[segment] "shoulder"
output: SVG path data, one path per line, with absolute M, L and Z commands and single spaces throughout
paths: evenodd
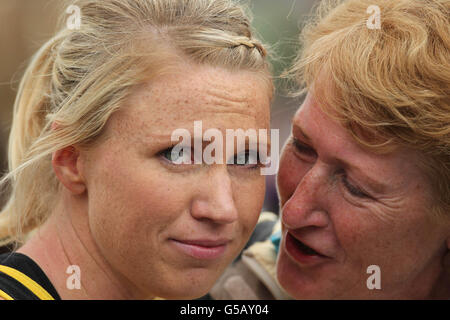
M 0 255 L 0 297 L 6 300 L 50 300 L 59 299 L 59 296 L 51 283 L 44 273 L 34 261 L 25 255 L 18 253 L 9 253 Z

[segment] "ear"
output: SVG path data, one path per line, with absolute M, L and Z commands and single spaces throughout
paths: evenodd
M 70 146 L 63 149 L 57 151 L 53 153 L 52 159 L 52 163 L 53 169 L 57 177 L 62 184 L 72 193 L 76 195 L 80 195 L 86 191 L 86 186 L 82 175 L 80 171 L 80 153 L 78 149 L 74 146 Z

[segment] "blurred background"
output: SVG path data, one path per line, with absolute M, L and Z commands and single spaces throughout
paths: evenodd
M 12 109 L 19 82 L 27 63 L 35 51 L 56 32 L 56 24 L 61 15 L 67 15 L 58 0 L 0 0 L 0 164 L 0 176 L 7 171 L 7 142 L 9 129 L 11 125 Z M 310 13 L 313 6 L 318 0 L 248 0 L 254 16 L 253 24 L 254 28 L 264 42 L 272 47 L 275 57 L 272 61 L 274 68 L 275 77 L 279 76 L 282 72 L 292 61 L 298 48 L 297 38 L 305 18 Z M 272 106 L 272 129 L 280 129 L 280 148 L 282 147 L 290 132 L 290 120 L 301 102 L 299 99 L 288 98 L 286 91 L 281 81 L 276 79 L 277 93 Z M 278 201 L 275 186 L 275 176 L 267 176 L 267 190 L 264 210 L 278 212 Z M 0 208 L 5 199 L 5 195 L 0 191 Z

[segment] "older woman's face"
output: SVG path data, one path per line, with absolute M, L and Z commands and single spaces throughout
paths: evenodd
M 226 129 L 269 129 L 270 98 L 267 84 L 254 74 L 247 72 L 232 73 L 223 69 L 204 66 L 185 65 L 181 73 L 162 76 L 137 89 L 123 108 L 112 116 L 106 128 L 106 138 L 88 154 L 85 166 L 89 200 L 89 220 L 92 236 L 106 260 L 119 275 L 146 293 L 167 298 L 188 298 L 197 297 L 206 293 L 224 269 L 240 251 L 248 239 L 257 220 L 263 203 L 265 188 L 264 176 L 260 174 L 259 166 L 250 164 L 174 164 L 171 155 L 171 148 L 179 142 L 171 142 L 172 131 L 186 128 L 194 139 L 194 121 L 202 121 L 203 132 L 211 128 L 219 129 L 225 138 Z
M 278 279 L 287 292 L 297 299 L 344 298 L 425 298 L 431 291 L 442 271 L 441 261 L 446 249 L 446 238 L 448 232 L 445 227 L 432 217 L 429 195 L 429 183 L 417 167 L 418 155 L 412 151 L 401 149 L 387 155 L 377 155 L 361 148 L 343 128 L 322 112 L 311 95 L 308 96 L 294 118 L 292 136 L 285 147 L 281 158 L 278 185 L 281 202 L 283 239 L 277 264 Z M 367 283 L 376 285 L 373 270 L 367 268 L 373 265 L 379 266 L 381 289 L 369 289 Z

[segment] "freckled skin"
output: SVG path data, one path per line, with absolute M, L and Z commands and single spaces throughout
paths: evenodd
M 293 123 L 301 128 L 311 140 L 308 144 L 317 154 L 311 157 L 304 156 L 288 141 L 283 150 L 277 182 L 282 210 L 283 231 L 294 230 L 306 240 L 327 251 L 333 258 L 327 263 L 310 267 L 301 266 L 289 258 L 283 246 L 277 262 L 278 278 L 281 284 L 295 299 L 366 299 L 427 298 L 438 283 L 438 279 L 443 273 L 442 259 L 447 250 L 446 241 L 449 236 L 449 224 L 431 218 L 429 190 L 430 184 L 417 166 L 419 155 L 414 151 L 401 148 L 390 154 L 376 155 L 360 147 L 344 129 L 321 111 L 312 96 L 308 95 L 303 105 L 294 117 Z M 361 173 L 387 185 L 383 192 L 370 194 L 376 199 L 360 199 L 348 192 L 340 177 L 333 177 L 340 167 L 335 158 L 345 159 L 350 163 L 361 168 L 361 172 L 351 169 L 347 171 L 347 176 L 362 187 L 367 183 L 362 179 Z M 371 265 L 378 265 L 381 270 L 381 290 L 369 290 L 365 284 L 369 276 L 366 269 Z
M 232 165 L 206 165 L 174 167 L 159 156 L 160 152 L 174 145 L 170 140 L 171 132 L 178 128 L 186 128 L 192 132 L 194 121 L 203 120 L 203 132 L 209 128 L 217 128 L 225 133 L 225 129 L 269 129 L 269 114 L 270 94 L 265 82 L 253 73 L 243 71 L 232 73 L 224 69 L 186 64 L 178 74 L 166 75 L 144 84 L 135 90 L 125 106 L 112 116 L 105 129 L 107 138 L 98 146 L 84 155 L 84 168 L 89 196 L 88 217 L 92 236 L 102 255 L 113 269 L 149 295 L 154 295 L 167 298 L 194 298 L 205 294 L 246 243 L 257 221 L 263 202 L 265 189 L 264 178 L 259 171 Z M 175 250 L 168 239 L 172 238 L 185 239 L 212 238 L 226 237 L 231 239 L 224 256 L 216 260 L 206 261 L 192 259 Z

